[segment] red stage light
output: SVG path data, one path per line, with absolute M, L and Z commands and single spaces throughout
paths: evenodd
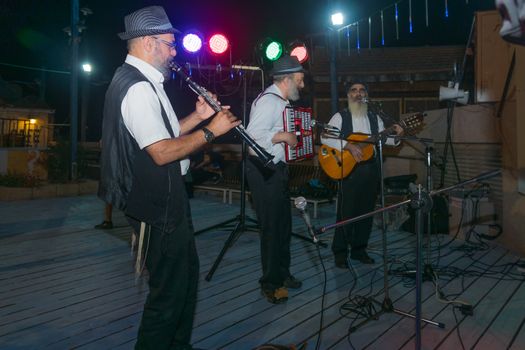
M 228 50 L 229 46 L 229 42 L 227 38 L 222 34 L 215 34 L 210 37 L 209 42 L 209 46 L 211 51 L 215 54 L 222 54 Z
M 308 51 L 305 45 L 297 45 L 291 50 L 290 55 L 291 56 L 296 56 L 298 59 L 300 63 L 304 63 L 308 58 Z

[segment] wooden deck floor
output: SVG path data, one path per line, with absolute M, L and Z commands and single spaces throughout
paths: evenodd
M 103 204 L 93 196 L 0 203 L 0 349 L 132 349 L 147 289 L 145 278 L 135 283 L 129 245 L 129 230 L 120 212 L 114 215 L 115 229 L 106 231 L 95 230 L 92 226 L 102 219 Z M 227 252 L 209 283 L 204 279 L 231 231 L 211 230 L 197 236 L 201 267 L 201 278 L 193 336 L 194 347 L 210 349 L 251 349 L 264 343 L 289 344 L 308 343 L 307 349 L 315 349 L 322 320 L 320 349 L 413 349 L 415 344 L 414 320 L 389 311 L 349 334 L 349 329 L 360 322 L 356 303 L 366 303 L 366 296 L 381 302 L 385 299 L 382 264 L 366 266 L 355 263 L 353 273 L 334 268 L 329 248 L 320 248 L 320 257 L 313 244 L 294 238 L 292 246 L 292 273 L 304 283 L 300 290 L 290 292 L 290 299 L 283 305 L 272 305 L 262 298 L 258 287 L 259 263 L 258 235 L 254 232 L 243 232 Z M 423 282 L 423 317 L 444 323 L 445 329 L 426 324 L 421 332 L 423 349 L 525 349 L 525 308 L 524 261 L 497 246 L 485 245 L 466 246 L 460 241 L 449 242 L 448 236 L 438 235 L 432 239 L 432 265 L 439 278 L 439 293 L 431 281 Z M 415 296 L 414 279 L 394 273 L 413 268 L 415 235 L 404 232 L 388 232 L 389 295 L 396 309 L 415 313 Z M 223 204 L 219 198 L 200 195 L 191 200 L 195 226 L 197 230 L 239 215 L 239 206 Z M 333 223 L 334 205 L 328 204 L 320 207 L 317 225 Z M 466 316 L 451 304 L 438 301 L 442 299 L 457 299 L 473 305 L 473 316 Z M 371 238 L 371 249 L 376 261 L 380 262 L 381 236 L 376 231 Z M 294 219 L 294 232 L 306 234 L 300 216 Z M 331 233 L 322 238 L 330 242 Z M 373 303 L 370 308 L 381 309 Z

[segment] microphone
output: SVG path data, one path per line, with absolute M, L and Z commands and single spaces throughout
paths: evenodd
M 374 107 L 382 107 L 382 103 L 380 102 L 373 101 L 368 98 L 369 97 L 363 97 L 360 102 L 364 104 L 367 104 Z
M 340 129 L 327 123 L 323 123 L 312 119 L 311 122 L 311 127 L 319 127 L 325 130 L 331 131 L 334 132 L 340 132 Z
M 245 70 L 251 70 L 256 71 L 261 70 L 261 68 L 256 66 L 252 66 L 238 65 L 233 65 L 230 67 L 234 69 Z
M 318 243 L 318 239 L 315 234 L 315 231 L 311 223 L 310 217 L 306 209 L 307 203 L 306 199 L 303 197 L 299 197 L 295 198 L 294 203 L 295 207 L 300 211 L 304 221 L 308 229 L 308 231 L 311 236 L 314 243 Z

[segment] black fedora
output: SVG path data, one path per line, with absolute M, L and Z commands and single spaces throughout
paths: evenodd
M 124 20 L 125 24 L 125 32 L 119 33 L 118 36 L 123 40 L 127 40 L 142 36 L 146 36 L 180 32 L 175 28 L 173 27 L 163 7 L 159 6 L 150 6 L 138 10 L 126 16 Z
M 274 62 L 272 70 L 270 71 L 270 75 L 274 76 L 283 75 L 301 72 L 305 72 L 303 67 L 296 56 L 291 56 L 287 55 L 283 56 Z

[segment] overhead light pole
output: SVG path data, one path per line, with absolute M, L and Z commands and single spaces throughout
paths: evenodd
M 71 0 L 70 19 L 70 26 L 63 29 L 70 37 L 71 53 L 71 58 L 70 65 L 71 65 L 70 80 L 70 152 L 69 180 L 76 180 L 78 176 L 78 163 L 77 159 L 78 155 L 78 83 L 79 64 L 78 60 L 79 52 L 79 47 L 81 39 L 81 34 L 86 28 L 84 19 L 80 20 L 80 11 L 84 17 L 94 13 L 88 7 L 79 8 L 79 0 Z M 84 71 L 91 70 L 90 65 L 83 66 Z
M 331 15 L 331 25 L 329 32 L 330 54 L 330 81 L 331 103 L 331 109 L 332 115 L 336 113 L 339 109 L 338 104 L 338 90 L 337 67 L 337 46 L 338 32 L 337 28 L 341 26 L 344 22 L 343 14 L 340 12 L 336 12 Z
M 71 65 L 70 88 L 70 141 L 71 145 L 70 164 L 70 179 L 74 181 L 77 177 L 78 164 L 77 163 L 78 115 L 78 61 L 79 41 L 80 39 L 78 27 L 79 23 L 79 0 L 71 0 Z
M 90 82 L 92 70 L 93 68 L 90 63 L 86 62 L 82 64 L 82 69 L 84 73 L 83 82 L 81 88 L 81 99 L 80 130 L 80 138 L 81 144 L 86 143 L 86 134 L 88 114 L 89 107 L 90 91 Z

